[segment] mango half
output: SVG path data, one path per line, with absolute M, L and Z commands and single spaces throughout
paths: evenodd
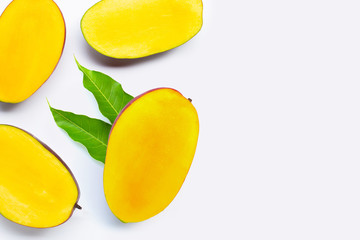
M 51 0 L 13 0 L 7 7 L 2 14 L 0 18 L 0 99 L 2 102 L 15 103 L 22 102 L 28 98 L 49 78 L 56 66 L 61 56 L 65 41 L 65 23 L 61 12 L 55 3 Z
M 110 134 L 104 170 L 104 191 L 107 202 L 114 215 L 124 222 L 139 222 L 147 219 L 159 213 L 167 207 L 175 197 L 180 189 L 190 168 L 195 153 L 199 131 L 199 122 L 197 112 L 191 102 L 174 89 L 163 88 L 149 91 L 135 98 L 122 110 L 114 124 Z
M 6 218 L 16 223 L 30 227 L 43 228 L 54 227 L 66 221 L 72 215 L 74 208 L 80 208 L 77 203 L 79 196 L 79 191 L 78 186 L 70 170 L 62 160 L 49 148 L 44 144 L 28 133 L 18 128 L 7 125 L 0 125 L 0 213 Z
M 85 39 L 91 47 L 104 55 L 115 58 L 139 58 L 166 51 L 181 45 L 189 40 L 199 32 L 202 26 L 202 13 L 203 9 L 202 0 L 102 0 L 89 9 L 84 15 L 81 21 L 81 29 Z

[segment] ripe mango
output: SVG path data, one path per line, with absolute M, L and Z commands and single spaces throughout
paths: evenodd
M 16 103 L 24 101 L 28 98 L 49 78 L 56 66 L 61 56 L 65 41 L 65 23 L 61 12 L 55 3 L 51 0 L 13 0 L 7 7 L 2 14 L 0 18 L 0 102 Z
M 30 134 L 25 131 L 15 127 L 7 125 L 0 125 L 0 211 L 1 215 L 14 222 L 28 227 L 43 228 L 53 227 L 61 224 L 70 218 L 75 208 L 80 208 L 77 203 L 79 198 L 79 189 L 75 179 L 70 170 L 57 154 L 53 152 L 50 148 Z
M 114 58 L 139 58 L 166 51 L 181 45 L 189 40 L 199 32 L 202 26 L 202 13 L 203 9 L 202 0 L 106 0 L 102 0 L 90 8 L 84 15 L 81 21 L 81 29 L 85 39 L 89 45 L 102 54 Z
M 149 91 L 133 99 L 120 113 L 112 128 L 109 139 L 104 171 L 104 190 L 106 199 L 112 212 L 123 222 L 137 222 L 145 220 L 159 213 L 167 207 L 175 197 L 183 184 L 192 162 L 195 153 L 199 131 L 199 122 L 196 110 L 190 101 L 181 95 L 178 91 L 168 88 L 161 88 Z

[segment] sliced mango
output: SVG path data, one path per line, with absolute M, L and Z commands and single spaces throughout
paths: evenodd
M 30 227 L 43 228 L 53 227 L 63 223 L 70 218 L 74 209 L 79 207 L 77 203 L 79 196 L 79 191 L 78 186 L 70 170 L 62 160 L 50 149 L 44 144 L 28 133 L 18 128 L 7 125 L 0 125 L 0 213 L 8 219 L 16 223 Z
M 0 20 L 0 101 L 12 103 L 17 103 L 23 101 L 28 98 L 48 79 L 55 68 L 61 56 L 65 40 L 65 25 L 63 17 L 57 5 L 51 0 L 13 0 L 8 6 L 2 14 Z
M 137 58 L 147 56 L 168 50 L 181 45 L 189 40 L 199 32 L 202 26 L 202 11 L 203 9 L 202 0 L 104 0 L 99 2 L 89 9 L 84 15 L 81 22 L 81 28 L 84 36 L 89 45 L 99 52 L 107 56 L 115 58 Z
M 199 131 L 199 122 L 197 112 L 191 102 L 174 89 L 163 88 L 149 91 L 132 100 L 121 112 L 113 126 L 109 139 L 104 171 L 104 189 L 107 202 L 112 212 L 123 222 L 137 222 L 145 220 L 159 213 L 167 207 L 175 197 L 180 189 L 190 168 L 195 153 Z

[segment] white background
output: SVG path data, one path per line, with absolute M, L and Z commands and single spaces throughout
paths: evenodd
M 51 78 L 28 100 L 16 105 L 0 104 L 0 122 L 15 125 L 32 133 L 56 151 L 71 168 L 80 185 L 82 211 L 76 211 L 69 221 L 56 228 L 41 230 L 22 227 L 0 217 L 0 239 L 212 239 L 279 240 L 360 239 L 360 8 L 360 2 L 353 0 L 304 0 L 300 1 L 278 0 L 204 0 L 204 24 L 200 33 L 186 44 L 168 52 L 137 60 L 116 60 L 104 57 L 90 48 L 84 40 L 80 30 L 81 16 L 98 0 L 57 0 L 67 24 L 67 37 L 63 55 Z M 66 133 L 55 125 L 46 102 L 47 97 L 53 107 L 103 119 L 91 94 L 82 87 L 82 76 L 73 59 L 74 55 L 85 67 L 104 72 L 119 81 L 127 92 L 135 96 L 155 87 L 173 87 L 192 99 L 200 118 L 200 136 L 196 155 L 190 172 L 178 196 L 164 212 L 142 223 L 123 224 L 114 217 L 108 208 L 103 194 L 102 179 L 103 165 L 90 158 L 83 146 L 70 140 Z M 0 1 L 1 12 L 10 1 Z

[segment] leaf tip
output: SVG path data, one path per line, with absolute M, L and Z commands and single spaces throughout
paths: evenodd
M 50 108 L 51 108 L 51 106 L 49 102 L 48 98 L 46 98 L 47 103 Z
M 74 54 L 74 59 L 80 71 L 81 69 L 82 71 L 82 65 L 80 65 L 80 64 L 77 60 Z

